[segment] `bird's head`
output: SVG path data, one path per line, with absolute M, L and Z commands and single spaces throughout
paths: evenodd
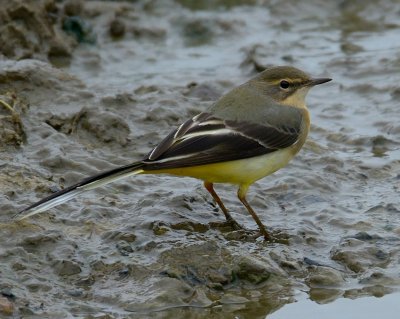
M 316 85 L 331 81 L 331 78 L 313 78 L 304 72 L 296 68 L 289 66 L 277 66 L 266 69 L 250 81 L 255 86 L 278 103 L 298 107 L 305 107 L 305 98 L 310 88 Z

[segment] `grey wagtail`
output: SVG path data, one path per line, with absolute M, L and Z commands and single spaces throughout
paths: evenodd
M 270 67 L 247 82 L 233 89 L 218 100 L 205 111 L 186 121 L 173 131 L 142 160 L 89 177 L 76 184 L 55 193 L 37 202 L 16 214 L 14 218 L 19 220 L 47 210 L 68 200 L 83 192 L 93 189 L 128 176 L 139 174 L 168 174 L 193 177 L 204 181 L 204 186 L 214 199 L 226 217 L 227 221 L 237 225 L 213 187 L 213 183 L 230 183 L 238 186 L 237 196 L 255 221 L 266 240 L 270 240 L 271 236 L 255 212 L 247 201 L 246 196 L 249 186 L 258 180 L 286 166 L 304 144 L 310 128 L 310 115 L 305 103 L 305 97 L 311 87 L 330 81 L 330 78 L 312 78 L 301 70 L 287 66 Z

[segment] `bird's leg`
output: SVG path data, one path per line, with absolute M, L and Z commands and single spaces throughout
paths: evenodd
M 248 186 L 243 186 L 242 184 L 239 188 L 238 193 L 238 197 L 239 199 L 246 208 L 253 218 L 257 224 L 259 228 L 262 235 L 264 236 L 265 240 L 269 241 L 273 238 L 271 236 L 255 212 L 247 201 L 246 199 L 246 195 L 248 188 Z
M 213 187 L 213 183 L 205 181 L 204 184 L 204 186 L 211 195 L 222 211 L 228 223 L 232 225 L 235 228 L 240 229 L 242 228 L 230 214 L 220 198 L 215 191 Z

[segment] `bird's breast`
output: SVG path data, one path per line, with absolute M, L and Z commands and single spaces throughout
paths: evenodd
M 151 171 L 151 173 L 162 173 L 180 176 L 187 176 L 197 178 L 206 181 L 214 183 L 246 184 L 248 185 L 262 178 L 271 174 L 287 165 L 294 155 L 293 151 L 289 148 L 279 150 L 267 154 L 244 159 L 229 161 L 221 163 L 216 163 L 191 167 L 187 167 L 161 170 L 157 171 Z

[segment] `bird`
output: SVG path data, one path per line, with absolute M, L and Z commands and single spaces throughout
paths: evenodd
M 203 181 L 204 187 L 211 195 L 224 215 L 227 222 L 238 225 L 214 189 L 214 183 L 224 183 L 237 185 L 237 197 L 257 224 L 261 235 L 268 241 L 272 240 L 272 236 L 245 197 L 251 184 L 286 166 L 293 157 L 297 154 L 304 144 L 310 129 L 310 115 L 305 102 L 306 95 L 312 87 L 331 81 L 331 78 L 313 78 L 303 71 L 291 66 L 274 66 L 266 69 L 248 81 L 234 88 L 209 106 L 206 110 L 187 120 L 171 132 L 141 160 L 88 177 L 73 185 L 54 193 L 22 210 L 13 216 L 13 220 L 20 220 L 42 212 L 67 201 L 79 194 L 129 176 L 140 174 L 165 174 L 190 177 Z

